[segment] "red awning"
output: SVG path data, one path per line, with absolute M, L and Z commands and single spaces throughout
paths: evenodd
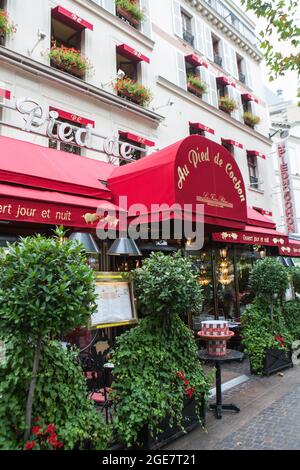
M 63 193 L 33 189 L 23 187 L 0 184 L 0 219 L 17 222 L 27 222 L 49 224 L 51 225 L 60 224 L 67 226 L 86 228 L 95 228 L 99 220 L 94 217 L 98 208 L 104 216 L 108 214 L 117 218 L 120 210 L 117 206 L 108 201 L 71 195 Z
M 243 145 L 236 141 L 229 139 L 223 139 L 222 137 L 221 142 L 222 140 L 222 144 L 232 145 L 233 146 L 243 149 Z
M 208 68 L 208 65 L 206 61 L 202 58 L 201 58 L 195 54 L 190 54 L 186 56 L 185 55 L 185 60 L 189 63 L 195 67 L 202 66 L 203 66 L 206 68 Z
M 92 24 L 73 13 L 66 9 L 60 6 L 58 6 L 52 9 L 52 16 L 57 19 L 63 22 L 73 28 L 77 30 L 89 29 L 92 30 L 94 28 Z
M 106 181 L 115 169 L 115 166 L 107 163 L 101 162 L 95 159 L 87 158 L 37 145 L 19 140 L 1 136 L 0 139 L 0 181 L 10 183 L 43 189 L 68 193 L 103 199 L 112 199 L 111 191 L 100 181 Z
M 125 44 L 121 44 L 116 47 L 117 52 L 121 55 L 133 61 L 138 62 L 145 61 L 143 62 L 150 63 L 150 59 L 141 53 L 129 46 Z
M 268 211 L 258 207 L 253 207 L 253 209 L 254 209 L 263 215 L 267 216 L 268 217 L 272 217 L 273 213 L 270 211 Z
M 121 197 L 126 195 L 128 208 L 135 203 L 144 204 L 144 213 L 155 213 L 159 210 L 155 207 L 166 204 L 170 207 L 177 204 L 190 206 L 190 212 L 195 213 L 199 205 L 204 205 L 205 224 L 242 229 L 247 221 L 246 192 L 240 169 L 232 156 L 225 148 L 209 139 L 198 135 L 192 135 L 161 150 L 128 165 L 117 167 L 108 181 L 109 186 L 117 204 L 122 205 Z
M 271 229 L 276 229 L 276 224 L 273 220 L 266 216 L 261 214 L 256 210 L 253 208 L 249 207 L 247 208 L 248 220 L 248 225 L 256 226 Z
M 266 159 L 266 155 L 263 154 L 257 151 L 253 150 L 247 150 L 247 156 L 259 156 L 261 158 Z
M 52 111 L 56 111 L 58 114 L 60 118 L 66 119 L 75 123 L 75 124 L 79 124 L 85 126 L 91 125 L 94 129 L 95 125 L 95 121 L 85 118 L 76 114 L 65 111 L 54 107 L 50 107 L 49 110 Z
M 280 247 L 279 252 L 280 255 L 290 257 L 300 257 L 300 241 L 296 240 L 293 240 L 289 239 L 288 241 L 284 246 Z
M 245 93 L 241 95 L 241 98 L 245 101 L 253 101 L 257 103 L 258 103 L 258 99 L 253 96 L 253 95 L 249 93 Z
M 229 77 L 224 76 L 220 76 L 216 78 L 217 82 L 221 84 L 222 85 L 231 86 L 236 87 L 236 83 L 228 78 Z
M 6 89 L 0 88 L 0 97 L 1 97 L 5 99 L 10 100 L 11 96 L 11 92 L 10 91 Z
M 233 243 L 255 245 L 276 246 L 281 247 L 285 245 L 288 239 L 287 235 L 284 234 L 275 230 L 263 228 L 264 227 L 256 227 L 247 225 L 243 231 L 228 231 L 220 233 L 213 233 L 211 238 L 215 241 L 226 243 Z
M 146 146 L 151 147 L 155 146 L 155 142 L 154 142 L 142 137 L 129 132 L 121 131 L 119 131 L 119 135 L 129 140 Z
M 207 126 L 203 124 L 197 122 L 195 123 L 189 122 L 189 124 L 192 130 L 193 129 L 200 130 L 211 133 L 211 134 L 215 134 L 215 131 Z

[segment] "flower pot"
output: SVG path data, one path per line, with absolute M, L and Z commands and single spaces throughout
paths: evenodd
M 141 100 L 140 96 L 131 94 L 124 90 L 119 90 L 118 93 L 119 96 L 140 105 L 141 101 Z
M 200 89 L 194 85 L 193 85 L 189 83 L 188 83 L 187 87 L 188 91 L 194 94 L 199 97 L 202 97 L 203 93 L 204 93 L 202 89 Z
M 82 70 L 77 67 L 71 66 L 73 67 L 67 67 L 63 64 L 59 64 L 54 61 L 51 61 L 51 66 L 58 69 L 77 77 L 82 79 L 85 75 L 85 70 Z
M 286 368 L 293 367 L 292 358 L 292 351 L 290 348 L 283 350 L 271 349 L 267 349 L 265 357 L 264 362 L 263 374 L 267 376 L 271 374 L 279 371 Z
M 227 107 L 220 105 L 219 104 L 219 109 L 226 113 L 230 115 L 231 113 L 231 112 Z
M 118 15 L 119 15 L 126 20 L 132 25 L 136 27 L 140 24 L 140 21 L 136 19 L 125 9 L 119 6 L 118 5 L 116 10 Z
M 160 427 L 164 431 L 154 439 L 150 435 L 147 424 L 141 431 L 139 437 L 139 442 L 141 443 L 138 448 L 141 449 L 146 449 L 153 450 L 158 449 L 177 439 L 185 434 L 179 426 L 177 425 L 170 426 L 168 417 L 162 421 Z M 186 433 L 191 431 L 200 425 L 196 410 L 196 402 L 194 398 L 185 400 L 183 416 L 184 416 L 184 428 Z M 201 398 L 200 417 L 204 426 L 205 424 L 205 400 Z

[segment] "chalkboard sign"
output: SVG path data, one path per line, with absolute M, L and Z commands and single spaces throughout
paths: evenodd
M 94 329 L 111 327 L 132 324 L 137 322 L 136 308 L 135 307 L 132 282 L 127 281 L 123 273 L 98 273 L 96 277 L 97 308 L 96 312 L 92 315 L 90 322 L 90 329 Z

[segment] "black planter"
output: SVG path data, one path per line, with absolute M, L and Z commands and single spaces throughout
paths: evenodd
M 139 439 L 140 445 L 136 448 L 143 449 L 154 450 L 162 447 L 182 436 L 185 434 L 178 425 L 169 426 L 169 421 L 166 417 L 163 421 L 160 426 L 160 428 L 165 430 L 155 439 L 151 437 L 147 426 L 144 427 L 140 434 Z M 184 428 L 186 432 L 189 432 L 201 424 L 196 413 L 196 403 L 194 398 L 192 399 L 187 399 L 185 403 L 184 410 Z M 200 416 L 203 426 L 205 423 L 205 401 L 206 400 L 202 399 L 200 409 Z
M 263 374 L 267 376 L 271 374 L 279 371 L 286 368 L 293 367 L 292 358 L 292 353 L 291 349 L 283 350 L 272 349 L 268 349 L 265 356 L 264 363 Z

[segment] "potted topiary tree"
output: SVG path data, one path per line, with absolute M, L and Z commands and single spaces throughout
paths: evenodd
M 144 261 L 143 266 L 132 273 L 140 315 L 144 316 L 138 325 L 117 338 L 112 360 L 115 366 L 112 398 L 116 417 L 114 423 L 116 435 L 127 447 L 139 445 L 145 448 L 157 448 L 184 431 L 189 429 L 204 420 L 204 402 L 207 397 L 209 385 L 209 379 L 205 374 L 198 358 L 196 345 L 192 331 L 183 323 L 180 316 L 187 311 L 199 311 L 202 296 L 201 289 L 191 263 L 188 258 L 182 258 L 179 254 L 172 256 L 166 256 L 161 253 L 152 253 L 148 259 Z
M 23 446 L 32 440 L 32 418 L 39 416 L 58 424 L 69 449 L 78 441 L 82 443 L 82 436 L 89 437 L 97 441 L 104 425 L 87 399 L 81 367 L 75 364 L 73 358 L 56 343 L 51 340 L 53 336 L 65 334 L 86 323 L 95 309 L 95 297 L 94 274 L 87 265 L 82 247 L 64 238 L 63 229 L 57 229 L 54 238 L 46 238 L 40 235 L 23 238 L 16 244 L 10 245 L 6 254 L 0 258 L 0 331 L 7 343 L 7 360 L 5 365 L 0 368 L 1 382 L 0 387 L 1 403 L 0 408 L 1 422 L 0 447 L 10 444 L 18 448 L 23 432 Z
M 283 297 L 288 286 L 288 273 L 286 268 L 274 258 L 269 257 L 264 260 L 257 261 L 250 275 L 250 281 L 251 289 L 256 296 L 253 304 L 248 306 L 241 316 L 243 328 L 242 334 L 245 350 L 249 357 L 251 366 L 251 370 L 255 373 L 262 373 L 266 375 L 284 368 L 292 366 L 291 357 L 291 346 L 292 339 L 284 319 L 283 312 Z

